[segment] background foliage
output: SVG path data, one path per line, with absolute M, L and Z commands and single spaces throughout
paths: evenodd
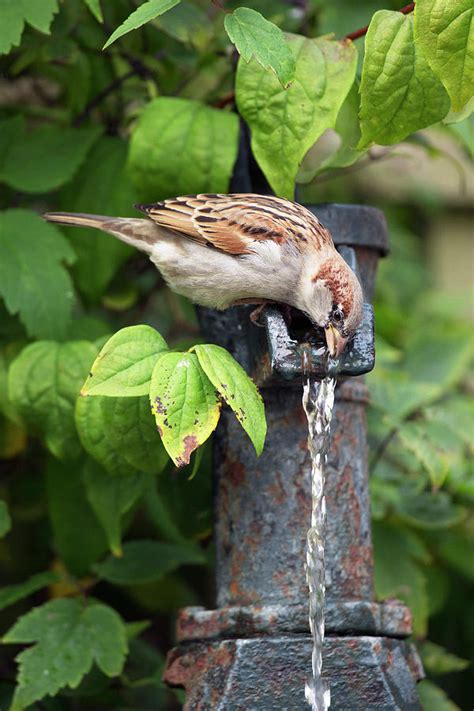
M 99 0 L 44 0 L 38 3 L 0 1 L 0 184 L 0 495 L 0 565 L 5 586 L 1 591 L 0 707 L 50 709 L 149 709 L 177 707 L 180 700 L 160 683 L 165 652 L 172 642 L 174 610 L 186 604 L 211 604 L 210 445 L 200 449 L 186 469 L 177 472 L 156 434 L 145 392 L 126 398 L 110 392 L 77 399 L 99 350 L 116 330 L 138 323 L 156 328 L 174 350 L 185 351 L 200 341 L 193 307 L 169 291 L 147 259 L 105 234 L 55 229 L 36 215 L 46 208 L 132 215 L 134 202 L 203 191 L 227 192 L 238 149 L 239 113 L 251 127 L 253 152 L 275 193 L 292 198 L 296 179 L 301 201 L 378 201 L 355 179 L 378 160 L 389 170 L 400 140 L 425 152 L 434 165 L 441 151 L 422 129 L 433 124 L 462 151 L 468 151 L 472 84 L 471 1 L 445 0 L 433 20 L 434 0 L 418 0 L 415 15 L 396 13 L 397 2 L 257 0 L 248 7 L 192 0 L 149 0 L 138 7 L 128 0 L 100 4 Z M 430 220 L 441 219 L 441 210 L 427 194 L 417 193 L 396 210 L 391 200 L 383 204 L 390 221 L 393 253 L 381 269 L 377 299 L 378 366 L 369 379 L 372 401 L 369 420 L 377 594 L 406 599 L 414 614 L 414 629 L 430 679 L 420 686 L 424 707 L 436 711 L 470 708 L 470 661 L 474 655 L 472 473 L 469 468 L 474 424 L 471 365 L 473 350 L 465 305 L 434 289 L 425 259 L 423 235 Z M 202 366 L 215 387 L 208 352 L 203 345 L 186 357 Z M 339 39 L 372 21 L 366 38 L 352 42 Z

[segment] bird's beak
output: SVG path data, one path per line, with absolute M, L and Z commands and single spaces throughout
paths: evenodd
M 342 336 L 338 330 L 330 323 L 325 329 L 325 336 L 327 344 L 328 349 L 332 357 L 339 357 L 345 349 L 348 339 Z

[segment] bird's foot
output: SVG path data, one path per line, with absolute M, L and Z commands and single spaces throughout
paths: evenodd
M 265 327 L 261 322 L 260 324 L 259 319 L 265 307 L 270 303 L 273 303 L 268 300 L 254 299 L 240 299 L 232 303 L 232 306 L 241 305 L 248 305 L 252 304 L 258 306 L 250 313 L 249 318 L 253 324 L 259 327 Z

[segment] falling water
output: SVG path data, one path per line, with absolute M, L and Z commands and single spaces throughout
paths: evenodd
M 309 593 L 309 623 L 313 641 L 312 660 L 312 676 L 305 685 L 305 697 L 313 711 L 328 711 L 330 704 L 330 690 L 322 679 L 322 651 L 325 627 L 324 613 L 325 591 L 325 571 L 324 550 L 326 515 L 326 507 L 324 493 L 325 467 L 330 440 L 330 428 L 334 403 L 335 377 L 328 376 L 318 382 L 309 373 L 309 360 L 305 352 L 303 359 L 304 378 L 303 397 L 303 406 L 308 420 L 308 447 L 312 460 L 311 479 L 311 489 L 312 501 L 311 524 L 307 534 L 306 559 L 305 567 Z

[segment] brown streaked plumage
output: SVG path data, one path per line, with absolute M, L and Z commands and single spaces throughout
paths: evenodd
M 360 323 L 362 303 L 362 292 L 357 278 L 337 252 L 329 232 L 310 211 L 294 202 L 274 197 L 249 194 L 202 194 L 177 197 L 157 203 L 135 206 L 147 215 L 145 219 L 112 217 L 67 213 L 49 213 L 43 216 L 46 220 L 61 224 L 94 227 L 110 233 L 148 254 L 171 288 L 200 304 L 222 309 L 243 301 L 275 301 L 288 304 L 301 310 L 317 325 L 325 329 L 329 348 L 333 354 L 340 354 Z

